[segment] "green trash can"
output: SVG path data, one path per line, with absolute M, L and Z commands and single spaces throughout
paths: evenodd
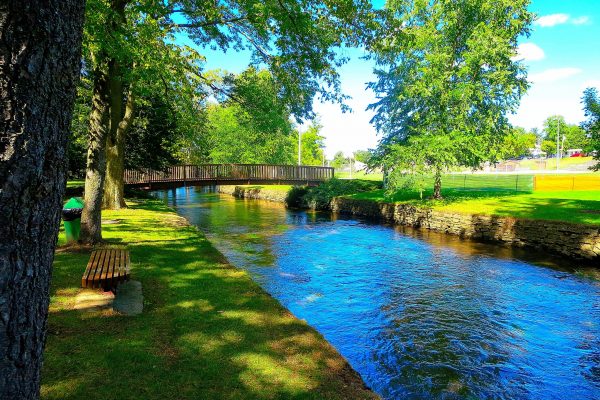
M 79 198 L 74 197 L 69 200 L 63 207 L 62 214 L 67 242 L 73 242 L 78 240 L 79 238 L 81 222 L 81 216 L 82 210 L 84 206 L 84 202 Z

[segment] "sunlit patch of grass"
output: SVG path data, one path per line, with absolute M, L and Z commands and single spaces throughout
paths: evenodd
M 335 177 L 341 179 L 359 179 L 364 180 L 383 181 L 383 174 L 374 172 L 375 173 L 368 173 L 364 171 L 354 171 L 351 178 L 349 171 L 335 171 Z
M 481 214 L 533 219 L 562 221 L 593 225 L 600 225 L 600 191 L 562 191 L 540 192 L 513 192 L 504 190 L 469 190 L 447 189 L 443 191 L 444 200 L 431 200 L 432 190 L 424 191 L 422 200 L 418 191 L 410 190 L 400 190 L 391 196 L 380 190 L 354 194 L 351 198 L 379 201 L 411 204 L 417 206 L 431 207 L 435 209 L 470 214 Z
M 108 312 L 76 311 L 72 308 L 91 249 L 64 247 L 55 254 L 48 333 L 41 394 L 43 399 L 242 399 L 351 399 L 374 398 L 374 394 L 364 388 L 361 380 L 338 353 L 313 329 L 293 316 L 252 281 L 246 273 L 231 266 L 198 230 L 188 224 L 160 201 L 138 200 L 129 202 L 129 209 L 103 212 L 104 220 L 120 220 L 120 223 L 103 225 L 103 234 L 108 246 L 127 246 L 131 254 L 131 278 L 143 282 L 144 312 L 134 318 Z M 64 234 L 60 233 L 60 243 L 64 243 Z

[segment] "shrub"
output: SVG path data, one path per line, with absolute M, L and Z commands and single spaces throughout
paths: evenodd
M 328 181 L 318 186 L 305 189 L 306 193 L 301 197 L 301 206 L 317 210 L 326 210 L 330 209 L 331 201 L 334 197 L 381 189 L 382 182 L 363 180 L 344 180 L 333 178 Z

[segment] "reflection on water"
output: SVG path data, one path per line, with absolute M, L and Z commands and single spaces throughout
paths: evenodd
M 566 268 L 539 266 L 552 264 L 552 259 L 525 251 L 465 241 L 453 236 L 393 227 L 321 213 L 285 210 L 280 204 L 250 200 L 240 200 L 192 188 L 182 188 L 175 191 L 156 192 L 191 222 L 201 228 L 232 263 L 247 270 L 258 283 L 295 314 L 319 330 L 348 360 L 369 386 L 385 398 L 600 399 L 600 283 L 569 272 Z

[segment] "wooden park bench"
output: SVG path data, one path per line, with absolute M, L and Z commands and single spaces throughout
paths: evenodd
M 129 263 L 129 254 L 128 250 L 120 249 L 104 249 L 93 251 L 85 271 L 82 277 L 82 288 L 101 288 L 106 291 L 116 288 L 117 285 L 129 279 L 130 268 Z

